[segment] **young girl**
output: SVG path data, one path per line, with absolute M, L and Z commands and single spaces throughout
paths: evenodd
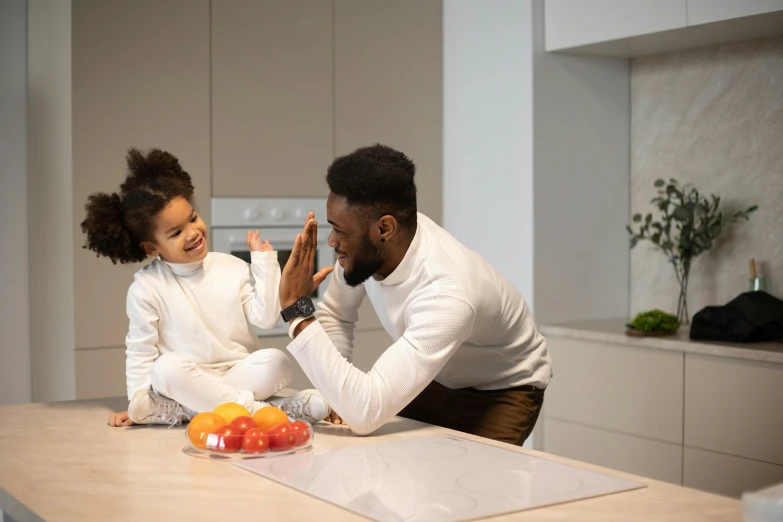
M 273 349 L 262 349 L 250 323 L 262 328 L 272 328 L 276 323 L 280 312 L 278 289 L 281 273 L 276 252 L 267 241 L 261 242 L 258 232 L 246 234 L 251 254 L 251 265 L 231 255 L 208 251 L 206 226 L 192 205 L 194 189 L 190 177 L 173 154 L 156 149 L 145 154 L 132 148 L 127 155 L 128 175 L 117 194 L 98 193 L 90 195 L 86 205 L 87 217 L 80 225 L 87 238 L 85 247 L 118 263 L 139 262 L 150 256 L 155 259 L 136 273 L 127 295 L 127 312 L 130 324 L 126 340 L 126 378 L 129 403 L 128 411 L 109 415 L 112 426 L 139 424 L 176 424 L 200 411 L 211 411 L 221 403 L 236 402 L 252 412 L 269 403 L 262 402 L 289 384 L 292 372 L 290 361 L 283 352 Z M 327 416 L 329 408 L 323 398 L 314 391 L 305 391 L 291 398 L 272 402 L 290 415 L 314 422 Z

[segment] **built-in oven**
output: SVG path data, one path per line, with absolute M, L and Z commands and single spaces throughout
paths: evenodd
M 269 241 L 278 252 L 278 259 L 282 270 L 290 256 L 296 236 L 301 232 L 308 212 L 314 212 L 319 225 L 315 267 L 316 272 L 322 268 L 334 265 L 335 260 L 334 253 L 327 243 L 331 227 L 326 220 L 326 200 L 322 198 L 241 198 L 217 197 L 212 199 L 212 208 L 211 247 L 213 251 L 228 253 L 250 263 L 250 255 L 246 241 L 246 231 L 260 229 L 260 239 Z M 280 320 L 274 329 L 261 329 L 254 327 L 259 336 L 287 335 L 287 326 Z M 314 301 L 319 301 L 328 282 L 323 282 L 313 297 Z

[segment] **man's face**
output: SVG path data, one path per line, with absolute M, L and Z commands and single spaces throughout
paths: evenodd
M 384 258 L 384 250 L 380 244 L 374 244 L 369 233 L 371 224 L 366 223 L 358 209 L 348 204 L 344 198 L 330 193 L 327 202 L 327 220 L 333 227 L 328 239 L 329 246 L 335 249 L 338 261 L 343 269 L 346 283 L 351 286 L 357 286 L 365 281 L 379 270 L 383 264 Z

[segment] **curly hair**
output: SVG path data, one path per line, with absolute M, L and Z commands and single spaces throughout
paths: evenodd
M 93 251 L 99 256 L 108 257 L 114 264 L 140 262 L 146 258 L 146 252 L 140 243 L 153 240 L 155 217 L 174 199 L 181 196 L 192 203 L 194 188 L 189 174 L 183 170 L 175 156 L 159 149 L 152 149 L 146 155 L 136 148 L 131 148 L 127 154 L 128 175 L 120 187 L 119 193 L 95 193 L 89 196 L 85 206 L 86 218 L 81 224 L 81 231 L 87 235 L 86 244 L 82 247 Z
M 384 215 L 392 215 L 402 227 L 408 230 L 415 230 L 417 221 L 416 187 L 414 181 L 415 165 L 405 154 L 385 145 L 377 144 L 360 148 L 351 153 L 336 159 L 328 169 L 326 179 L 331 192 L 346 199 L 347 203 L 352 206 L 361 207 L 364 219 L 375 220 Z

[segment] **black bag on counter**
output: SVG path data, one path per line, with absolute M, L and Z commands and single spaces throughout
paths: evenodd
M 741 294 L 724 306 L 710 306 L 703 309 L 694 315 L 690 331 L 690 339 L 695 340 L 701 340 L 750 343 L 757 342 L 783 341 L 783 301 L 763 291 L 756 291 Z

